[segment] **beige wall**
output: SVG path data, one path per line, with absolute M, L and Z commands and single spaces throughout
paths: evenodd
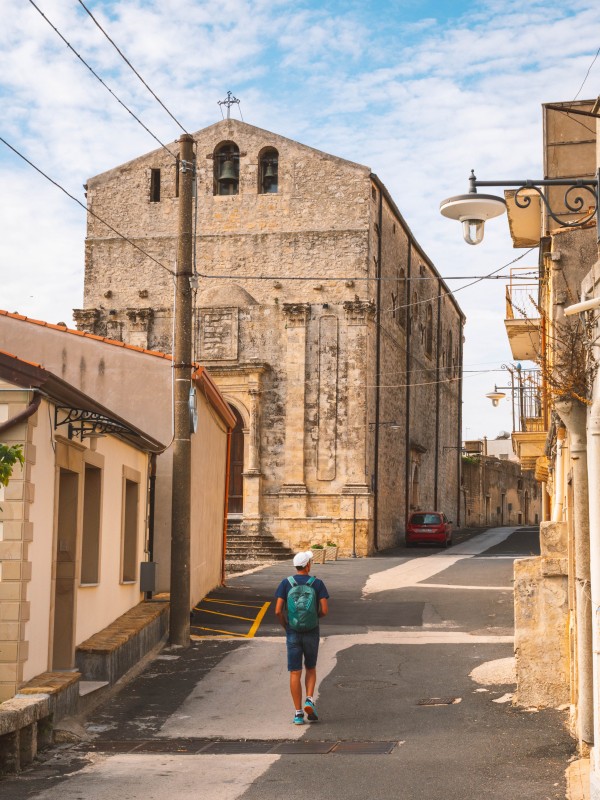
M 2 348 L 24 359 L 40 364 L 166 445 L 172 442 L 172 361 L 159 354 L 152 354 L 103 341 L 100 337 L 87 336 L 0 313 L 0 342 Z M 157 591 L 168 591 L 170 579 L 171 484 L 172 466 L 172 451 L 168 449 L 157 457 L 157 465 L 154 540 L 157 566 Z M 201 499 L 214 525 L 204 534 L 215 541 L 215 548 L 221 547 L 223 506 L 221 496 L 208 493 Z M 206 425 L 218 428 L 217 414 L 205 418 Z M 210 574 L 220 573 L 220 559 L 210 567 Z M 200 429 L 199 438 L 212 432 Z M 209 460 L 205 468 L 211 469 Z
M 225 483 L 227 452 L 227 428 L 216 416 L 202 394 L 198 392 L 198 432 L 192 438 L 191 536 L 191 603 L 196 604 L 213 588 L 221 583 L 221 566 L 223 554 L 223 533 L 225 504 Z M 206 503 L 207 496 L 211 498 L 212 502 Z M 221 536 L 215 534 L 220 530 Z
M 142 599 L 139 588 L 139 562 L 148 560 L 145 550 L 147 524 L 146 513 L 148 455 L 113 437 L 107 436 L 98 439 L 95 453 L 84 457 L 84 461 L 102 465 L 102 508 L 100 582 L 94 586 L 78 586 L 75 643 L 79 644 L 134 606 Z M 131 478 L 139 476 L 139 492 L 137 538 L 137 579 L 135 583 L 121 583 L 122 526 L 124 467 Z
M 37 413 L 10 429 L 2 438 L 8 444 L 24 444 L 25 464 L 22 470 L 18 465 L 9 483 L 2 493 L 0 517 L 0 604 L 0 700 L 10 698 L 21 684 L 54 666 L 52 652 L 55 623 L 55 582 L 58 541 L 64 534 L 58 527 L 58 477 L 60 466 L 79 476 L 77 496 L 77 527 L 74 547 L 69 548 L 74 580 L 72 657 L 76 644 L 102 629 L 139 602 L 139 562 L 145 559 L 148 454 L 110 435 L 81 442 L 66 440 L 54 427 L 54 404 L 43 398 Z M 83 510 L 83 471 L 86 461 L 102 468 L 101 536 L 100 541 L 100 575 L 98 585 L 81 587 L 80 580 Z M 121 561 L 123 518 L 123 476 L 139 482 L 139 495 L 137 529 L 137 579 L 129 584 L 121 582 Z M 14 390 L 14 386 L 3 382 L 0 386 L 0 420 L 12 418 L 29 404 L 33 393 Z

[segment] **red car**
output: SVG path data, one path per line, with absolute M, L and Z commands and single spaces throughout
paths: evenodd
M 442 512 L 428 512 L 420 511 L 411 513 L 406 527 L 405 540 L 406 546 L 410 546 L 417 543 L 421 544 L 430 543 L 438 544 L 444 547 L 449 547 L 452 543 L 452 523 Z

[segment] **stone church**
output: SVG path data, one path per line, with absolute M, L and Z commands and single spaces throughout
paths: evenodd
M 343 555 L 366 555 L 401 543 L 407 514 L 413 509 L 438 509 L 460 525 L 461 394 L 463 315 L 447 286 L 415 239 L 383 183 L 370 169 L 231 118 L 194 133 L 196 161 L 195 266 L 198 278 L 194 309 L 195 360 L 206 366 L 235 414 L 237 425 L 232 437 L 229 504 L 230 526 L 249 538 L 264 533 L 295 549 L 334 541 Z M 90 179 L 87 184 L 88 220 L 83 308 L 74 312 L 79 329 L 150 349 L 171 351 L 174 292 L 173 278 L 161 265 L 174 268 L 177 240 L 179 169 L 176 142 Z

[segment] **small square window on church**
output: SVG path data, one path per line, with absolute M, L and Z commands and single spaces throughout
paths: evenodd
M 150 176 L 150 202 L 160 202 L 161 180 L 160 169 L 156 168 L 152 168 Z

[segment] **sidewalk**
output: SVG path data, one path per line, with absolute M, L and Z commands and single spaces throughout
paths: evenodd
M 579 759 L 568 766 L 566 775 L 567 777 L 567 800 L 589 800 L 590 796 L 590 784 L 589 779 L 590 763 L 589 759 Z

